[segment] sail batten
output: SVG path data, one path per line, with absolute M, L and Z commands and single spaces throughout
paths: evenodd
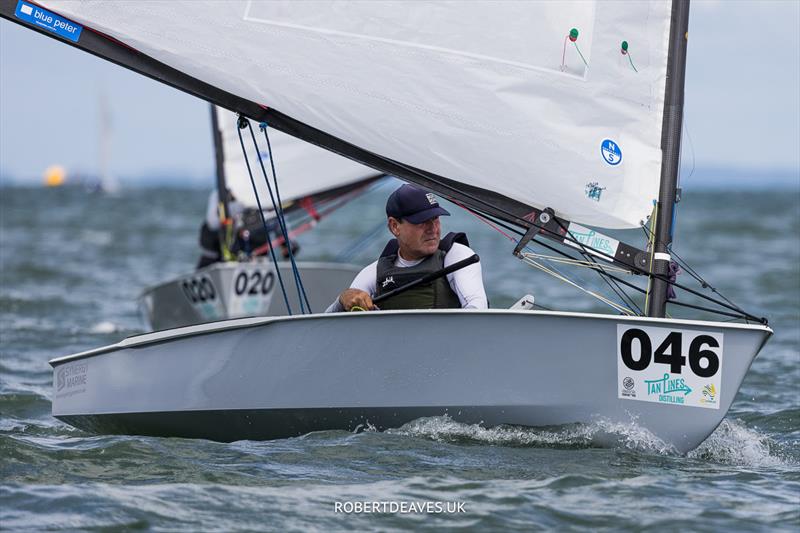
M 564 217 L 587 225 L 612 228 L 634 227 L 647 217 L 657 196 L 661 156 L 660 144 L 670 12 L 668 4 L 659 0 L 620 2 L 474 2 L 464 3 L 416 2 L 412 5 L 393 2 L 209 2 L 156 1 L 145 4 L 124 0 L 108 4 L 69 1 L 43 1 L 44 6 L 105 34 L 185 74 L 249 102 L 258 102 L 367 152 L 469 186 L 485 189 L 537 208 L 551 207 Z M 622 40 L 629 44 L 623 55 Z

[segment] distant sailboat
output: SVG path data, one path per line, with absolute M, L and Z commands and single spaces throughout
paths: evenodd
M 220 320 L 252 316 L 279 316 L 302 308 L 298 292 L 288 291 L 286 299 L 276 295 L 280 290 L 278 275 L 289 284 L 294 284 L 292 265 L 282 257 L 276 269 L 269 257 L 269 249 L 264 239 L 271 239 L 280 259 L 282 238 L 272 231 L 265 232 L 260 218 L 256 215 L 261 201 L 267 220 L 276 215 L 268 208 L 269 192 L 265 182 L 259 179 L 254 192 L 239 139 L 236 114 L 212 105 L 211 112 L 217 174 L 214 214 L 224 220 L 214 220 L 218 237 L 213 244 L 216 260 L 194 271 L 146 289 L 139 299 L 142 316 L 150 329 L 159 330 Z M 290 233 L 290 238 L 311 228 L 326 215 L 363 192 L 384 174 L 282 133 L 273 131 L 271 142 L 272 150 L 278 154 L 281 178 L 286 184 L 281 190 L 284 212 L 306 212 Z M 339 291 L 350 283 L 361 268 L 354 265 L 342 263 L 303 261 L 297 263 L 305 294 L 314 309 L 323 309 L 338 296 Z M 244 243 L 233 234 L 247 228 L 261 240 L 249 237 Z M 250 146 L 247 157 L 252 165 L 257 164 L 258 156 Z M 231 193 L 239 210 L 238 216 L 232 212 L 234 202 L 224 200 Z M 242 209 L 255 219 L 247 222 L 241 219 Z M 268 158 L 266 150 L 260 157 Z
M 113 195 L 118 193 L 120 189 L 120 185 L 118 179 L 111 173 L 110 166 L 113 145 L 112 143 L 113 129 L 112 116 L 107 93 L 104 88 L 100 88 L 98 98 L 98 157 L 99 189 L 102 193 Z

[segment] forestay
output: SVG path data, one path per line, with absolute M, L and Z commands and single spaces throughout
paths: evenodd
M 322 192 L 349 185 L 381 175 L 375 170 L 275 130 L 269 130 L 269 138 L 279 183 L 281 198 L 284 204 Z M 249 207 L 258 207 L 243 154 L 237 126 L 238 116 L 222 108 L 217 108 L 221 138 L 226 184 L 239 202 Z M 257 154 L 248 129 L 244 129 L 242 135 L 261 203 L 264 208 L 271 208 L 270 197 L 259 166 Z M 266 170 L 271 176 L 267 143 L 263 134 L 254 127 L 258 144 Z
M 269 107 L 363 149 L 416 168 L 497 193 L 538 208 L 552 207 L 559 216 L 591 226 L 622 228 L 637 226 L 647 217 L 658 194 L 661 136 L 671 4 L 660 0 L 608 2 L 332 2 L 211 2 L 177 1 L 86 3 L 71 0 L 40 3 L 185 73 L 241 97 Z

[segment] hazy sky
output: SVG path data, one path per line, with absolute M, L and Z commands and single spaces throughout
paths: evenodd
M 93 173 L 98 169 L 99 102 L 103 93 L 107 94 L 113 126 L 111 173 L 123 176 L 162 174 L 180 175 L 196 181 L 214 174 L 207 103 L 2 19 L 0 23 L 0 174 L 39 180 L 46 165 L 58 162 L 70 169 Z M 692 2 L 687 70 L 685 124 L 691 137 L 697 165 L 798 171 L 800 160 L 800 0 L 757 1 L 733 0 L 696 0 Z

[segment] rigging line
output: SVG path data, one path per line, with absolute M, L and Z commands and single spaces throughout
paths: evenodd
M 688 142 L 690 150 L 691 155 L 691 159 L 692 165 L 689 174 L 686 179 L 690 179 L 695 171 L 695 152 L 692 139 L 689 130 L 687 121 L 684 112 L 683 121 L 683 132 L 685 132 Z
M 303 308 L 303 299 L 305 302 L 305 308 L 308 309 L 309 314 L 313 313 L 297 266 L 295 260 L 294 255 L 283 215 L 282 205 L 272 151 L 267 129 L 267 122 L 262 122 L 259 126 L 265 137 L 267 143 L 267 147 L 275 188 L 275 194 L 277 198 L 277 208 L 278 206 L 284 240 L 293 271 L 298 291 L 298 296 L 301 300 L 301 311 Z M 264 171 L 262 158 L 259 153 L 259 161 L 262 167 Z M 268 181 L 266 172 L 264 172 L 265 181 Z M 254 146 L 255 144 L 255 137 L 253 133 Z
M 721 311 L 710 308 L 705 307 L 678 301 L 674 300 L 668 300 L 667 303 L 689 308 L 706 311 L 708 312 L 736 318 L 737 319 L 754 320 L 752 321 L 761 322 L 761 319 L 756 319 L 752 316 L 738 315 L 731 313 Z
M 734 306 L 737 306 L 734 302 L 721 293 L 718 289 L 710 284 L 698 273 L 683 259 L 675 252 L 669 246 L 669 252 L 676 257 L 678 264 L 688 271 L 702 286 L 704 288 L 708 288 L 714 293 L 718 295 L 727 302 Z
M 344 261 L 349 259 L 368 245 L 386 226 L 386 222 L 382 221 L 360 236 L 350 247 L 339 254 L 336 259 L 338 261 Z
M 629 295 L 617 285 L 613 284 L 605 277 L 607 274 L 602 265 L 598 264 L 592 255 L 588 253 L 586 248 L 583 243 L 579 243 L 584 257 L 599 266 L 596 271 L 617 296 L 621 298 L 623 302 L 637 310 L 639 315 L 642 315 L 642 311 Z M 566 228 L 556 216 L 555 218 L 556 222 L 565 233 L 571 237 L 574 237 L 567 227 Z
M 529 256 L 532 254 L 523 253 L 522 256 L 524 263 L 539 269 L 561 281 L 570 285 L 592 296 L 623 314 L 633 315 L 633 311 L 626 308 L 595 292 L 585 288 L 572 281 L 557 271 L 551 269 L 534 260 Z
M 756 318 L 734 304 L 729 305 L 725 303 L 698 292 L 686 286 L 670 280 L 668 276 L 646 271 L 635 265 L 629 265 L 631 270 L 635 271 L 642 274 L 659 279 L 669 284 L 698 296 L 723 307 L 743 314 L 752 317 L 753 320 L 762 321 L 762 319 Z M 553 231 L 542 228 L 542 231 L 550 234 L 557 235 Z M 580 244 L 575 239 L 564 237 L 564 239 Z M 600 255 L 610 256 L 601 252 L 596 253 Z M 592 255 L 596 254 L 593 250 Z
M 518 242 L 518 241 L 503 231 L 489 219 L 457 202 L 454 203 L 494 229 L 513 242 Z M 575 259 L 568 255 L 560 251 L 558 252 L 568 259 L 562 260 L 554 258 L 547 258 L 548 261 L 553 262 L 560 261 L 565 263 L 571 261 L 577 264 L 583 263 L 579 260 Z M 530 248 L 526 247 L 532 255 L 537 255 L 540 257 L 546 257 L 535 253 Z M 579 280 L 585 285 L 587 284 L 585 280 L 578 275 Z M 553 267 L 560 274 L 565 277 L 565 275 Z M 502 225 L 511 231 L 515 231 L 502 224 Z M 618 270 L 626 272 L 623 268 Z M 627 303 L 623 298 L 623 303 Z M 520 235 L 523 233 L 516 232 Z M 586 268 L 590 268 L 588 264 Z
M 289 242 L 285 221 L 283 217 L 283 211 L 279 195 L 277 201 L 270 184 L 268 175 L 263 164 L 263 159 L 254 134 L 250 120 L 245 120 L 250 133 L 253 144 L 272 203 L 274 212 L 282 234 L 287 245 L 287 248 L 291 262 L 292 270 L 301 310 L 301 314 L 305 314 L 307 300 L 304 302 L 304 292 L 297 268 L 291 252 L 291 246 Z M 270 147 L 268 142 L 268 153 L 271 163 L 273 158 Z M 274 171 L 274 164 L 273 167 L 273 177 L 275 178 Z M 275 179 L 276 188 L 277 188 L 277 180 Z M 269 239 L 269 233 L 266 238 Z
M 269 231 L 267 227 L 267 223 L 257 190 L 256 186 L 247 154 L 238 120 L 236 128 L 245 162 L 256 199 L 265 234 L 269 243 Z M 292 312 L 285 286 L 279 269 L 276 256 L 273 248 L 270 243 L 269 249 L 273 262 L 287 309 L 288 314 L 291 316 Z
M 699 283 L 700 283 L 703 289 L 708 289 L 719 296 L 733 307 L 738 307 L 734 302 L 723 294 L 716 288 L 710 284 L 694 269 L 688 264 L 688 262 L 675 252 L 670 244 L 668 250 L 671 255 L 675 257 L 677 263 L 693 278 Z M 652 238 L 655 234 L 644 226 L 642 227 L 643 231 Z
M 560 258 L 541 254 L 533 252 L 529 253 L 538 258 L 557 263 L 566 264 L 578 267 L 581 267 L 594 270 L 601 268 L 596 262 L 584 261 L 586 260 Z M 608 266 L 602 266 L 603 269 L 622 273 L 627 273 L 628 271 L 620 267 Z
M 650 251 L 649 258 L 649 268 L 652 272 L 655 249 L 655 236 L 654 227 L 656 223 L 658 208 L 658 202 L 654 201 L 653 206 L 653 210 L 651 214 L 650 223 L 652 229 L 649 230 L 648 244 L 648 250 Z M 647 288 L 645 295 L 645 309 L 649 309 L 649 299 L 653 282 L 653 277 L 648 277 Z M 646 235 L 648 232 L 646 229 Z
M 757 317 L 735 306 L 735 304 L 729 305 L 717 300 L 676 282 L 672 284 L 668 277 L 648 272 L 632 264 L 632 269 L 641 274 L 659 278 L 674 286 L 720 306 L 740 313 L 743 317 L 747 316 L 751 320 L 765 324 L 766 319 Z M 482 213 L 482 215 L 512 233 L 523 236 L 524 232 L 505 223 L 486 213 Z M 546 248 L 565 257 L 571 257 L 563 251 L 553 247 L 539 240 L 534 237 L 533 241 Z M 608 276 L 612 277 L 617 281 L 638 291 L 644 294 L 644 290 L 617 277 L 607 274 Z M 555 235 L 555 233 L 542 227 L 542 230 Z

